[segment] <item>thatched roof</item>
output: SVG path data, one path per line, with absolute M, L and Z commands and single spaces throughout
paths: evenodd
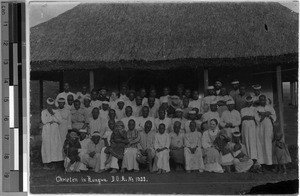
M 280 61 L 289 63 L 298 61 L 298 14 L 293 12 L 277 3 L 181 3 L 172 4 L 81 4 L 51 20 L 31 28 L 30 36 L 31 50 L 31 60 L 32 70 L 50 70 L 79 68 L 80 69 L 92 69 L 101 67 L 124 68 L 136 68 L 165 69 L 174 66 L 174 62 L 184 61 L 188 64 L 222 65 L 223 60 L 240 64 L 246 61 L 256 63 L 258 58 L 267 62 Z

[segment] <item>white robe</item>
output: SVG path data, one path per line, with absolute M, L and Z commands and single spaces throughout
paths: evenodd
M 70 111 L 64 108 L 62 109 L 58 109 L 58 111 L 59 111 L 62 118 L 60 125 L 59 123 L 59 127 L 61 138 L 62 144 L 62 146 L 64 142 L 69 129 L 72 129 L 71 122 L 71 115 Z
M 161 169 L 167 171 L 165 172 L 169 172 L 170 171 L 169 158 L 169 154 L 170 138 L 169 134 L 165 132 L 166 133 L 160 134 L 161 133 L 156 133 L 154 137 L 154 148 L 155 150 L 166 147 L 167 149 L 164 150 L 159 152 L 156 151 L 157 162 L 156 165 L 158 169 Z M 155 166 L 154 167 L 155 169 Z
M 236 110 L 231 110 L 233 111 L 226 110 L 228 111 L 224 111 L 222 115 L 220 120 L 220 124 L 224 129 L 226 132 L 228 137 L 232 138 L 232 133 L 235 132 L 239 132 L 239 125 L 241 124 L 241 120 L 240 113 Z M 233 128 L 225 128 L 225 127 L 226 123 L 233 123 L 231 124 L 235 127 Z
M 133 109 L 133 114 L 132 115 L 136 117 L 142 116 L 141 115 L 142 105 L 139 106 L 135 105 L 131 108 Z
M 256 111 L 255 107 L 251 106 L 252 107 L 246 107 L 242 109 L 241 110 L 241 117 L 250 116 L 254 117 L 255 118 L 255 122 L 254 120 L 246 120 L 242 121 L 242 131 L 241 129 L 242 137 L 242 143 L 245 145 L 247 154 L 248 154 L 251 159 L 258 159 L 258 146 L 260 149 L 260 142 L 259 144 L 257 129 L 257 125 L 259 121 L 259 117 Z
M 84 110 L 81 108 L 77 109 L 79 110 L 71 110 L 71 114 L 72 128 L 74 128 L 78 130 L 82 128 L 84 126 L 85 122 Z
M 190 132 L 185 134 L 184 141 L 185 148 L 184 149 L 185 164 L 186 170 L 204 170 L 204 165 L 202 157 L 202 151 L 201 146 L 202 148 L 201 139 L 202 136 L 200 132 L 194 131 L 195 132 Z M 194 148 L 197 147 L 195 152 L 192 154 L 189 148 Z
M 202 107 L 201 111 L 205 112 L 204 107 L 207 106 L 209 108 L 211 102 L 215 100 L 216 100 L 216 96 L 212 95 L 211 96 L 207 96 L 202 99 L 202 103 L 201 107 Z
M 83 105 L 84 99 L 85 97 L 89 96 L 90 98 L 90 94 L 89 93 L 83 94 L 81 93 L 83 92 L 77 92 L 76 96 L 77 98 L 77 100 L 78 98 Z
M 100 118 L 107 120 L 109 120 L 109 116 L 108 115 L 109 111 L 107 110 L 105 111 L 101 109 L 99 115 Z
M 261 145 L 262 150 L 262 154 L 258 161 L 261 161 L 261 165 L 262 164 L 272 165 L 272 150 L 273 130 L 273 125 L 271 121 L 271 119 L 266 117 L 263 121 L 259 123 L 258 128 L 258 135 L 259 141 Z M 268 111 L 271 112 L 271 116 L 270 116 L 273 120 L 274 123 L 276 120 L 276 115 L 275 111 L 272 106 L 268 105 L 267 105 L 263 107 L 262 106 L 258 106 L 256 110 L 260 112 L 264 112 Z
M 119 121 L 125 117 L 126 116 L 125 113 L 125 108 L 124 106 L 122 110 L 121 110 L 118 108 L 115 109 L 116 113 L 116 117 L 118 121 Z
M 62 119 L 59 111 L 53 109 L 54 115 L 52 115 L 47 111 L 49 110 L 43 110 L 42 113 L 42 117 L 41 117 L 43 125 L 42 132 L 42 144 L 41 151 L 42 159 L 43 163 L 49 163 L 55 161 L 62 161 L 63 159 L 63 147 L 61 139 L 61 137 L 59 129 L 59 123 L 60 123 Z
M 149 117 L 145 118 L 142 116 L 137 119 L 138 124 L 137 122 L 138 126 L 137 129 L 142 130 L 144 130 L 145 124 L 147 120 L 148 122 L 148 120 L 152 122 L 152 129 L 156 129 L 155 128 L 154 118 L 147 116 Z
M 89 119 L 92 118 L 92 112 L 93 108 L 91 107 L 85 108 L 87 107 L 83 107 L 84 113 L 85 123 L 89 123 Z
M 101 105 L 102 107 L 102 102 L 99 100 L 94 100 L 96 101 L 92 100 L 91 101 L 91 107 L 94 108 L 95 108 L 95 107 L 100 109 Z

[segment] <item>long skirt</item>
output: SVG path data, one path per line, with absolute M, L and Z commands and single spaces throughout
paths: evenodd
M 189 148 L 185 147 L 184 149 L 185 165 L 186 170 L 204 170 L 204 165 L 202 156 L 202 152 L 201 148 L 198 147 L 195 152 L 196 153 L 192 154 Z
M 156 152 L 157 163 L 156 161 L 153 162 L 156 162 L 157 169 L 161 169 L 167 171 L 165 172 L 169 172 L 170 171 L 169 158 L 169 150 L 162 150 L 164 151 Z M 155 168 L 154 166 L 153 169 Z
M 261 146 L 262 154 L 259 153 L 259 161 L 262 163 L 260 164 L 272 165 L 272 148 L 273 130 L 273 125 L 270 119 L 269 118 L 265 118 L 259 125 L 258 130 L 258 135 L 259 141 Z
M 242 124 L 242 143 L 245 145 L 248 156 L 252 159 L 258 159 L 257 141 L 258 142 L 259 142 L 257 139 L 257 128 L 255 122 L 252 120 L 244 120 Z
M 103 147 L 101 150 L 100 165 L 100 169 L 103 170 L 103 169 L 106 170 L 110 168 L 115 169 L 119 169 L 118 160 L 117 158 L 112 156 L 110 162 L 106 164 L 105 163 L 110 155 L 105 153 L 105 151 L 107 147 Z
M 273 164 L 286 164 L 291 162 L 291 158 L 287 147 L 286 144 L 282 143 L 282 148 L 280 148 L 274 144 L 276 143 L 274 141 L 273 144 Z
M 130 148 L 126 148 L 124 152 L 124 155 L 122 163 L 122 168 L 126 168 L 128 170 L 133 170 L 131 169 L 138 170 L 139 170 L 139 165 L 137 161 L 137 157 L 138 149 L 136 148 L 128 147 Z
M 62 161 L 63 159 L 63 148 L 60 134 L 58 124 L 56 123 L 51 123 L 53 124 L 47 123 L 49 124 L 44 125 L 42 131 L 42 145 L 41 149 L 42 161 L 44 163 L 48 163 L 58 161 Z
M 254 162 L 250 159 L 246 161 L 241 162 L 241 161 L 238 160 L 240 159 L 235 158 L 233 161 L 235 168 L 238 173 L 245 172 L 246 172 L 252 167 L 253 163 Z
M 181 149 L 175 150 L 170 150 L 170 157 L 175 163 L 179 164 L 183 164 L 185 163 L 184 156 L 184 150 L 182 147 Z
M 59 130 L 61 138 L 62 146 L 64 142 L 66 140 L 66 136 L 68 132 L 68 122 L 67 120 L 63 120 L 59 125 Z

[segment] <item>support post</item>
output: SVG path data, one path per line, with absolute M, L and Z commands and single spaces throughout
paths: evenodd
M 89 84 L 90 90 L 91 92 L 94 88 L 94 71 L 89 71 Z
M 281 67 L 279 64 L 276 68 L 276 77 L 277 85 L 277 89 L 278 103 L 279 113 L 278 117 L 279 115 L 280 130 L 283 135 L 283 138 L 285 141 L 284 136 L 284 127 L 283 110 L 283 106 L 282 89 L 282 84 L 281 71 Z
M 64 76 L 63 78 L 64 74 L 63 71 L 60 71 L 59 74 L 59 92 L 62 92 L 64 89 Z
M 294 105 L 294 82 L 290 82 L 290 95 L 291 101 L 291 105 Z
M 43 80 L 41 79 L 39 79 L 39 87 L 40 91 L 39 89 L 40 93 L 40 112 L 42 112 L 43 108 L 43 98 L 44 100 L 43 95 Z
M 208 73 L 208 69 L 204 69 L 204 95 L 206 95 L 207 90 L 209 83 Z

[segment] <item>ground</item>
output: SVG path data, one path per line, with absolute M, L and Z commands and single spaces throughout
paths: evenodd
M 119 182 L 111 182 L 112 175 L 108 173 L 96 174 L 90 171 L 78 173 L 69 173 L 65 174 L 62 168 L 52 171 L 43 170 L 41 167 L 40 147 L 41 143 L 40 132 L 40 112 L 38 108 L 38 102 L 39 98 L 37 85 L 31 83 L 31 91 L 37 94 L 31 94 L 31 110 L 31 158 L 30 189 L 31 193 L 129 193 L 134 193 L 170 194 L 174 193 L 179 194 L 240 194 L 249 192 L 252 187 L 269 183 L 298 179 L 298 154 L 297 137 L 298 133 L 297 112 L 297 107 L 289 105 L 286 101 L 284 105 L 284 118 L 285 140 L 288 145 L 293 162 L 288 165 L 288 175 L 278 174 L 268 171 L 263 174 L 245 173 L 240 174 L 234 173 L 226 174 L 206 173 L 194 173 L 188 174 L 184 172 L 177 172 L 171 171 L 170 173 L 158 175 L 142 171 L 138 174 L 134 173 L 117 174 L 112 176 L 119 179 Z M 44 98 L 51 94 L 56 93 L 58 86 L 54 83 L 47 83 L 44 87 L 46 94 Z M 92 181 L 96 179 L 106 179 L 109 181 L 100 183 L 96 182 L 83 182 L 81 178 L 88 180 L 88 175 Z M 75 180 L 76 178 L 78 182 L 56 182 L 60 179 L 71 179 Z M 135 182 L 121 181 L 123 175 L 127 180 L 132 178 Z M 136 177 L 137 177 L 141 177 L 139 182 Z

